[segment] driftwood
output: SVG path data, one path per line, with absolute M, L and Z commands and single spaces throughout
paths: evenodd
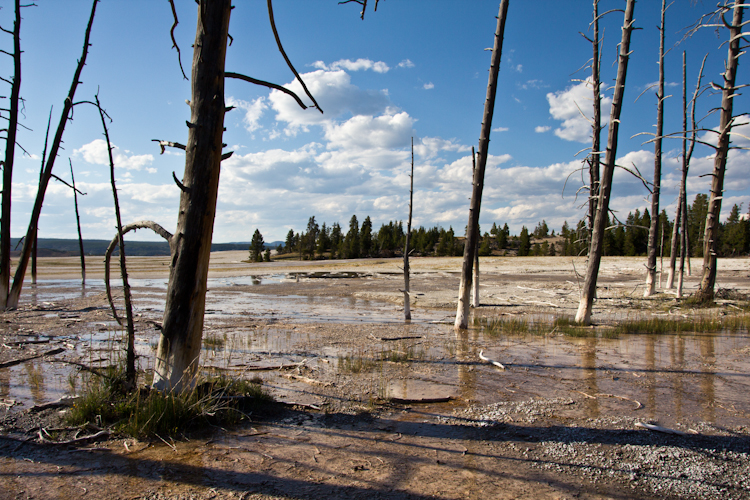
M 24 358 L 20 358 L 1 363 L 0 364 L 0 368 L 5 368 L 17 365 L 28 361 L 46 356 L 50 356 L 58 354 L 64 352 L 65 349 L 61 348 L 56 348 L 46 352 L 30 356 Z
M 386 337 L 375 337 L 371 335 L 370 336 L 374 339 L 380 341 L 395 341 L 404 340 L 417 339 L 421 339 L 424 337 L 422 336 L 416 336 L 418 335 L 410 336 Z
M 76 402 L 80 400 L 80 397 L 68 397 L 66 396 L 54 401 L 36 405 L 28 409 L 29 412 L 35 412 L 40 411 L 51 408 L 64 407 L 69 407 L 73 406 Z
M 483 354 L 483 350 L 480 350 L 479 356 L 480 360 L 484 361 L 493 365 L 503 370 L 507 369 L 504 365 L 499 362 L 486 357 Z
M 641 422 L 636 422 L 634 425 L 637 427 L 643 428 L 652 431 L 682 436 L 687 436 L 691 434 L 680 431 L 660 426 Z
M 288 379 L 303 382 L 310 385 L 316 385 L 326 387 L 332 386 L 332 384 L 328 382 L 324 382 L 307 377 L 298 375 L 291 374 L 287 374 L 283 376 Z

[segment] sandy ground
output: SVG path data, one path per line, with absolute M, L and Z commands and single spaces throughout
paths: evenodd
M 105 365 L 122 342 L 103 293 L 101 259 L 87 259 L 87 287 L 81 288 L 78 259 L 41 259 L 38 284 L 26 286 L 20 309 L 3 313 L 1 362 L 61 348 L 63 353 L 0 369 L 0 402 L 5 406 L 0 443 L 1 498 L 59 498 L 92 495 L 110 498 L 750 498 L 750 380 L 750 339 L 746 328 L 714 334 L 632 335 L 606 339 L 600 334 L 573 339 L 550 330 L 543 334 L 497 334 L 475 327 L 458 335 L 452 328 L 461 261 L 457 258 L 412 258 L 413 321 L 402 321 L 402 262 L 396 259 L 248 264 L 246 252 L 212 253 L 204 338 L 222 339 L 202 352 L 203 369 L 239 377 L 262 376 L 265 387 L 286 406 L 238 428 L 182 437 L 169 445 L 122 438 L 76 446 L 58 446 L 39 442 L 38 433 L 60 410 L 31 411 L 32 407 L 76 391 L 77 372 L 62 360 Z M 586 260 L 565 258 L 491 258 L 481 259 L 480 303 L 473 316 L 538 322 L 575 314 Z M 750 263 L 747 259 L 721 260 L 718 285 L 723 291 L 718 308 L 695 310 L 683 306 L 669 289 L 643 300 L 644 258 L 607 258 L 602 263 L 594 320 L 604 326 L 632 318 L 733 318 L 749 305 Z M 137 315 L 137 344 L 141 369 L 150 369 L 161 319 L 168 262 L 167 258 L 130 258 L 130 269 Z M 700 263 L 696 258 L 686 292 L 696 289 Z M 647 430 L 639 424 L 659 425 L 681 433 L 672 435 Z M 482 357 L 503 362 L 505 371 L 485 362 Z

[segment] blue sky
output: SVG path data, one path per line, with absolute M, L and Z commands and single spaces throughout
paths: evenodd
M 238 107 L 227 114 L 225 140 L 234 156 L 223 163 L 214 238 L 215 242 L 248 241 L 257 227 L 268 241 L 283 239 L 290 228 L 303 231 L 309 217 L 346 226 L 352 214 L 371 217 L 375 226 L 408 216 L 409 142 L 415 140 L 415 225 L 453 227 L 459 232 L 466 224 L 471 191 L 470 150 L 478 142 L 490 59 L 498 1 L 383 0 L 360 21 L 357 4 L 338 5 L 336 0 L 277 0 L 274 5 L 276 24 L 286 51 L 325 112 L 300 109 L 289 96 L 232 79 L 226 83 L 226 101 Z M 591 72 L 579 69 L 590 59 L 591 47 L 578 33 L 588 31 L 592 2 L 538 0 L 533 11 L 517 0 L 509 8 L 480 224 L 487 231 L 493 222 L 508 223 L 513 234 L 544 219 L 557 231 L 566 219 L 571 225 L 583 216 L 582 199 L 574 199 L 582 175 L 573 173 L 563 193 L 565 178 L 579 167 L 591 130 L 577 108 L 590 116 L 591 92 L 582 82 Z M 169 35 L 173 17 L 167 0 L 103 0 L 98 6 L 91 39 L 92 45 L 76 100 L 91 100 L 98 89 L 101 102 L 114 121 L 110 124 L 123 222 L 152 219 L 173 231 L 180 197 L 171 173 L 182 176 L 185 155 L 175 150 L 161 155 L 152 138 L 186 142 L 190 84 L 182 78 Z M 12 235 L 24 235 L 34 198 L 49 107 L 56 124 L 80 51 L 91 2 L 38 0 L 38 6 L 24 9 L 22 28 L 22 95 L 26 101 L 19 141 L 31 156 L 18 155 L 14 173 Z M 618 152 L 621 165 L 636 166 L 649 178 L 653 170 L 653 146 L 634 134 L 653 131 L 656 111 L 653 89 L 636 99 L 657 78 L 659 2 L 642 0 L 636 4 L 633 40 Z M 110 239 L 116 230 L 101 124 L 93 106 L 79 106 L 64 135 L 64 148 L 53 172 L 68 180 L 70 157 L 78 185 L 87 195 L 79 199 L 84 237 Z M 715 2 L 676 0 L 667 12 L 667 73 L 666 132 L 681 130 L 681 51 L 688 51 L 688 90 L 692 94 L 701 58 L 708 52 L 705 81 L 719 81 L 726 52 L 725 33 L 707 29 L 680 43 L 686 28 L 711 9 Z M 241 0 L 232 13 L 226 70 L 300 89 L 275 45 L 264 0 Z M 40 237 L 76 238 L 72 193 L 55 180 L 49 187 L 40 224 Z M 732 152 L 725 185 L 724 218 L 734 203 L 750 204 L 747 151 Z M 630 210 L 651 206 L 641 182 L 620 171 L 616 175 L 611 206 L 624 218 Z M 614 82 L 622 13 L 611 13 L 603 21 L 602 79 L 606 86 Z M 677 193 L 680 140 L 666 141 L 661 204 L 673 218 Z M 188 75 L 195 32 L 196 6 L 192 0 L 175 0 L 180 23 L 175 32 Z M 688 198 L 707 192 L 712 150 L 701 146 L 695 150 L 688 189 Z M 720 95 L 705 93 L 698 105 L 698 118 L 720 104 Z M 12 28 L 12 2 L 3 1 L 0 26 Z M 624 8 L 625 0 L 602 0 L 600 10 Z M 10 57 L 0 58 L 0 76 L 11 77 Z M 735 112 L 749 112 L 746 96 L 735 99 Z M 11 37 L 1 35 L 0 49 L 12 50 Z M 716 113 L 700 124 L 709 129 L 718 125 Z M 742 60 L 737 83 L 748 80 Z M 157 239 L 149 233 L 140 232 L 133 239 Z M 749 145 L 739 137 L 734 145 Z

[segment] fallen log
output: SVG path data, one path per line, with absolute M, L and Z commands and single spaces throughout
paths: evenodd
M 23 358 L 20 358 L 1 363 L 0 364 L 0 368 L 5 368 L 17 365 L 28 361 L 46 356 L 50 356 L 58 354 L 64 352 L 65 349 L 61 348 L 57 348 L 46 352 Z

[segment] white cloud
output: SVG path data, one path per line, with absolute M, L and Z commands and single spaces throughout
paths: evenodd
M 498 127 L 491 130 L 494 132 L 505 132 L 509 130 L 509 128 L 507 127 Z
M 343 149 L 352 148 L 364 149 L 379 148 L 398 148 L 407 146 L 409 137 L 413 135 L 412 127 L 414 121 L 405 111 L 393 114 L 389 113 L 376 117 L 360 115 L 355 116 L 341 124 L 326 125 L 325 136 L 329 143 L 327 147 L 331 149 L 339 148 Z
M 424 89 L 429 90 L 434 88 L 434 84 L 431 82 L 427 82 L 429 83 L 425 83 L 423 86 Z
M 593 114 L 592 103 L 593 99 L 590 81 L 587 80 L 557 92 L 546 94 L 550 107 L 550 114 L 554 119 L 562 121 L 562 125 L 554 131 L 555 135 L 565 140 L 585 143 L 590 140 L 591 132 L 591 122 Z M 611 103 L 611 98 L 602 96 L 602 121 L 609 114 L 604 111 Z
M 466 152 L 470 151 L 470 147 L 463 145 L 457 143 L 455 139 L 447 140 L 435 137 L 425 137 L 415 143 L 414 148 L 415 154 L 426 159 L 435 158 L 440 151 Z
M 227 105 L 232 106 L 244 111 L 243 122 L 247 131 L 252 132 L 260 128 L 260 124 L 258 123 L 263 114 L 263 111 L 269 107 L 265 102 L 265 97 L 262 96 L 251 102 L 246 101 L 229 96 L 226 101 Z
M 411 68 L 415 66 L 413 62 L 409 59 L 406 59 L 402 61 L 398 64 L 399 69 L 400 68 Z
M 276 120 L 287 124 L 285 132 L 290 136 L 306 130 L 309 125 L 321 125 L 328 123 L 344 114 L 375 116 L 384 112 L 390 104 L 387 96 L 381 91 L 363 90 L 352 84 L 350 76 L 343 70 L 328 71 L 322 70 L 312 72 L 301 75 L 310 91 L 323 110 L 323 114 L 314 109 L 302 110 L 291 97 L 277 90 L 271 91 L 268 97 L 271 107 L 276 113 Z M 299 95 L 305 94 L 296 78 L 295 81 L 284 86 Z
M 99 165 L 109 166 L 109 157 L 107 151 L 107 144 L 105 140 L 101 139 L 97 139 L 84 145 L 80 148 L 73 151 L 74 156 L 80 156 L 88 163 Z M 142 170 L 147 166 L 153 163 L 153 155 L 149 154 L 143 155 L 135 155 L 126 150 L 121 150 L 112 144 L 113 150 L 113 159 L 115 167 L 130 170 Z M 152 173 L 156 171 L 152 169 L 146 169 L 147 172 Z
M 373 70 L 377 73 L 387 73 L 390 69 L 386 63 L 381 61 L 373 61 L 369 59 L 360 58 L 354 61 L 347 59 L 339 60 L 327 65 L 322 61 L 317 61 L 312 64 L 313 67 L 329 71 L 335 71 L 341 69 L 351 71 Z M 411 63 L 408 59 L 399 64 L 399 67 L 407 62 Z
M 521 64 L 519 64 L 514 67 L 514 70 L 518 72 L 518 73 L 522 73 L 523 69 L 523 65 Z
M 550 130 L 552 128 L 549 126 L 536 126 L 534 130 L 535 130 L 536 133 L 544 133 Z

